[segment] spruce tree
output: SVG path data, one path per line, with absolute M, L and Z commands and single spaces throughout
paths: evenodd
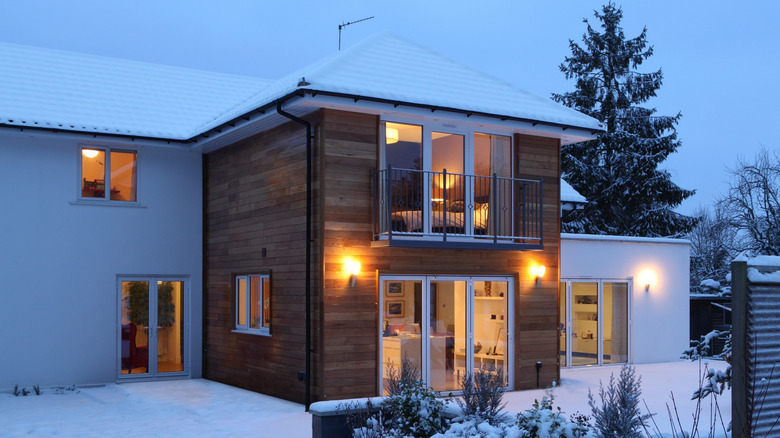
M 563 146 L 561 159 L 562 177 L 589 201 L 588 206 L 563 218 L 562 228 L 563 232 L 640 236 L 682 236 L 695 225 L 695 219 L 677 213 L 671 210 L 695 192 L 675 185 L 667 171 L 657 169 L 658 165 L 681 146 L 675 127 L 682 115 L 658 116 L 655 109 L 638 106 L 655 96 L 662 83 L 662 70 L 643 74 L 635 70 L 654 52 L 646 40 L 646 28 L 635 38 L 627 40 L 620 25 L 623 11 L 612 2 L 593 12 L 604 32 L 597 32 L 585 18 L 587 28 L 582 47 L 570 39 L 571 53 L 559 67 L 568 79 L 576 79 L 576 91 L 552 95 L 553 99 L 601 121 L 606 131 L 595 140 Z

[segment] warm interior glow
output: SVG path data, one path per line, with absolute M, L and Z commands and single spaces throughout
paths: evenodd
M 541 265 L 537 266 L 532 266 L 531 268 L 531 272 L 532 276 L 539 278 L 543 278 L 545 273 L 546 269 L 544 265 Z
M 97 156 L 99 152 L 99 151 L 91 149 L 82 149 L 82 152 L 85 157 L 89 158 L 93 158 Z
M 393 144 L 399 141 L 399 133 L 398 129 L 394 128 L 391 128 L 387 127 L 386 130 L 386 144 Z
M 655 285 L 656 281 L 656 275 L 651 269 L 646 269 L 639 273 L 638 279 L 640 284 L 644 286 L 646 290 L 648 290 Z

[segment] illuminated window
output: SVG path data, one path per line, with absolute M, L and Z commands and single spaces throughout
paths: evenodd
M 99 148 L 83 147 L 81 151 L 81 198 L 136 202 L 137 168 L 137 155 L 135 151 L 112 150 L 107 148 Z
M 270 280 L 269 275 L 241 275 L 236 277 L 235 330 L 265 335 L 270 335 L 271 321 L 271 308 L 270 301 L 271 297 Z

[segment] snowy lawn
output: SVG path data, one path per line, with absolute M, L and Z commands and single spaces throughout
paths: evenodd
M 15 397 L 9 394 L 0 394 L 0 437 L 47 436 L 199 437 L 228 436 L 265 437 L 311 437 L 311 417 L 301 405 L 205 380 L 179 380 L 173 381 L 134 383 L 82 389 L 77 393 L 55 394 L 46 388 L 41 396 Z M 636 365 L 637 374 L 642 377 L 643 398 L 653 412 L 657 412 L 656 420 L 663 432 L 671 431 L 665 405 L 671 401 L 669 393 L 674 392 L 683 426 L 689 431 L 695 403 L 689 400 L 698 382 L 699 366 L 696 362 L 680 361 L 669 363 Z M 554 390 L 555 402 L 568 416 L 578 411 L 590 415 L 587 399 L 588 387 L 597 395 L 599 381 L 608 382 L 610 373 L 619 374 L 619 366 L 568 370 L 562 370 L 562 385 Z M 535 399 L 542 399 L 544 390 L 510 392 L 505 395 L 508 411 L 517 412 L 528 410 Z M 719 401 L 721 412 L 730 419 L 730 391 Z M 725 368 L 724 362 L 710 361 L 717 370 Z M 708 397 L 703 422 L 707 422 L 710 406 Z

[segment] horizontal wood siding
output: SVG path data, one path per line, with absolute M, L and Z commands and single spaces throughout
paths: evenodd
M 536 361 L 542 361 L 541 386 L 547 386 L 558 377 L 558 341 L 559 223 L 559 140 L 515 135 L 517 177 L 544 177 L 544 251 L 507 251 L 397 248 L 372 248 L 372 191 L 371 172 L 377 165 L 378 117 L 323 109 L 320 130 L 321 134 L 322 234 L 322 313 L 321 338 L 323 355 L 321 366 L 322 377 L 320 399 L 338 399 L 376 394 L 378 382 L 378 351 L 377 278 L 381 274 L 515 275 L 515 388 L 536 388 Z M 355 287 L 349 287 L 349 275 L 343 268 L 348 257 L 361 262 L 362 269 Z M 530 267 L 538 264 L 546 265 L 547 273 L 539 287 L 530 275 Z
M 303 126 L 291 122 L 241 142 L 208 154 L 204 166 L 205 244 L 204 321 L 204 377 L 209 379 L 298 402 L 304 402 L 304 383 L 298 380 L 297 373 L 305 370 L 305 311 L 304 307 L 306 195 L 306 135 Z M 236 274 L 271 273 L 271 294 L 272 324 L 270 337 L 231 332 L 234 325 L 234 278 Z M 319 269 L 313 268 L 313 286 L 319 282 Z

